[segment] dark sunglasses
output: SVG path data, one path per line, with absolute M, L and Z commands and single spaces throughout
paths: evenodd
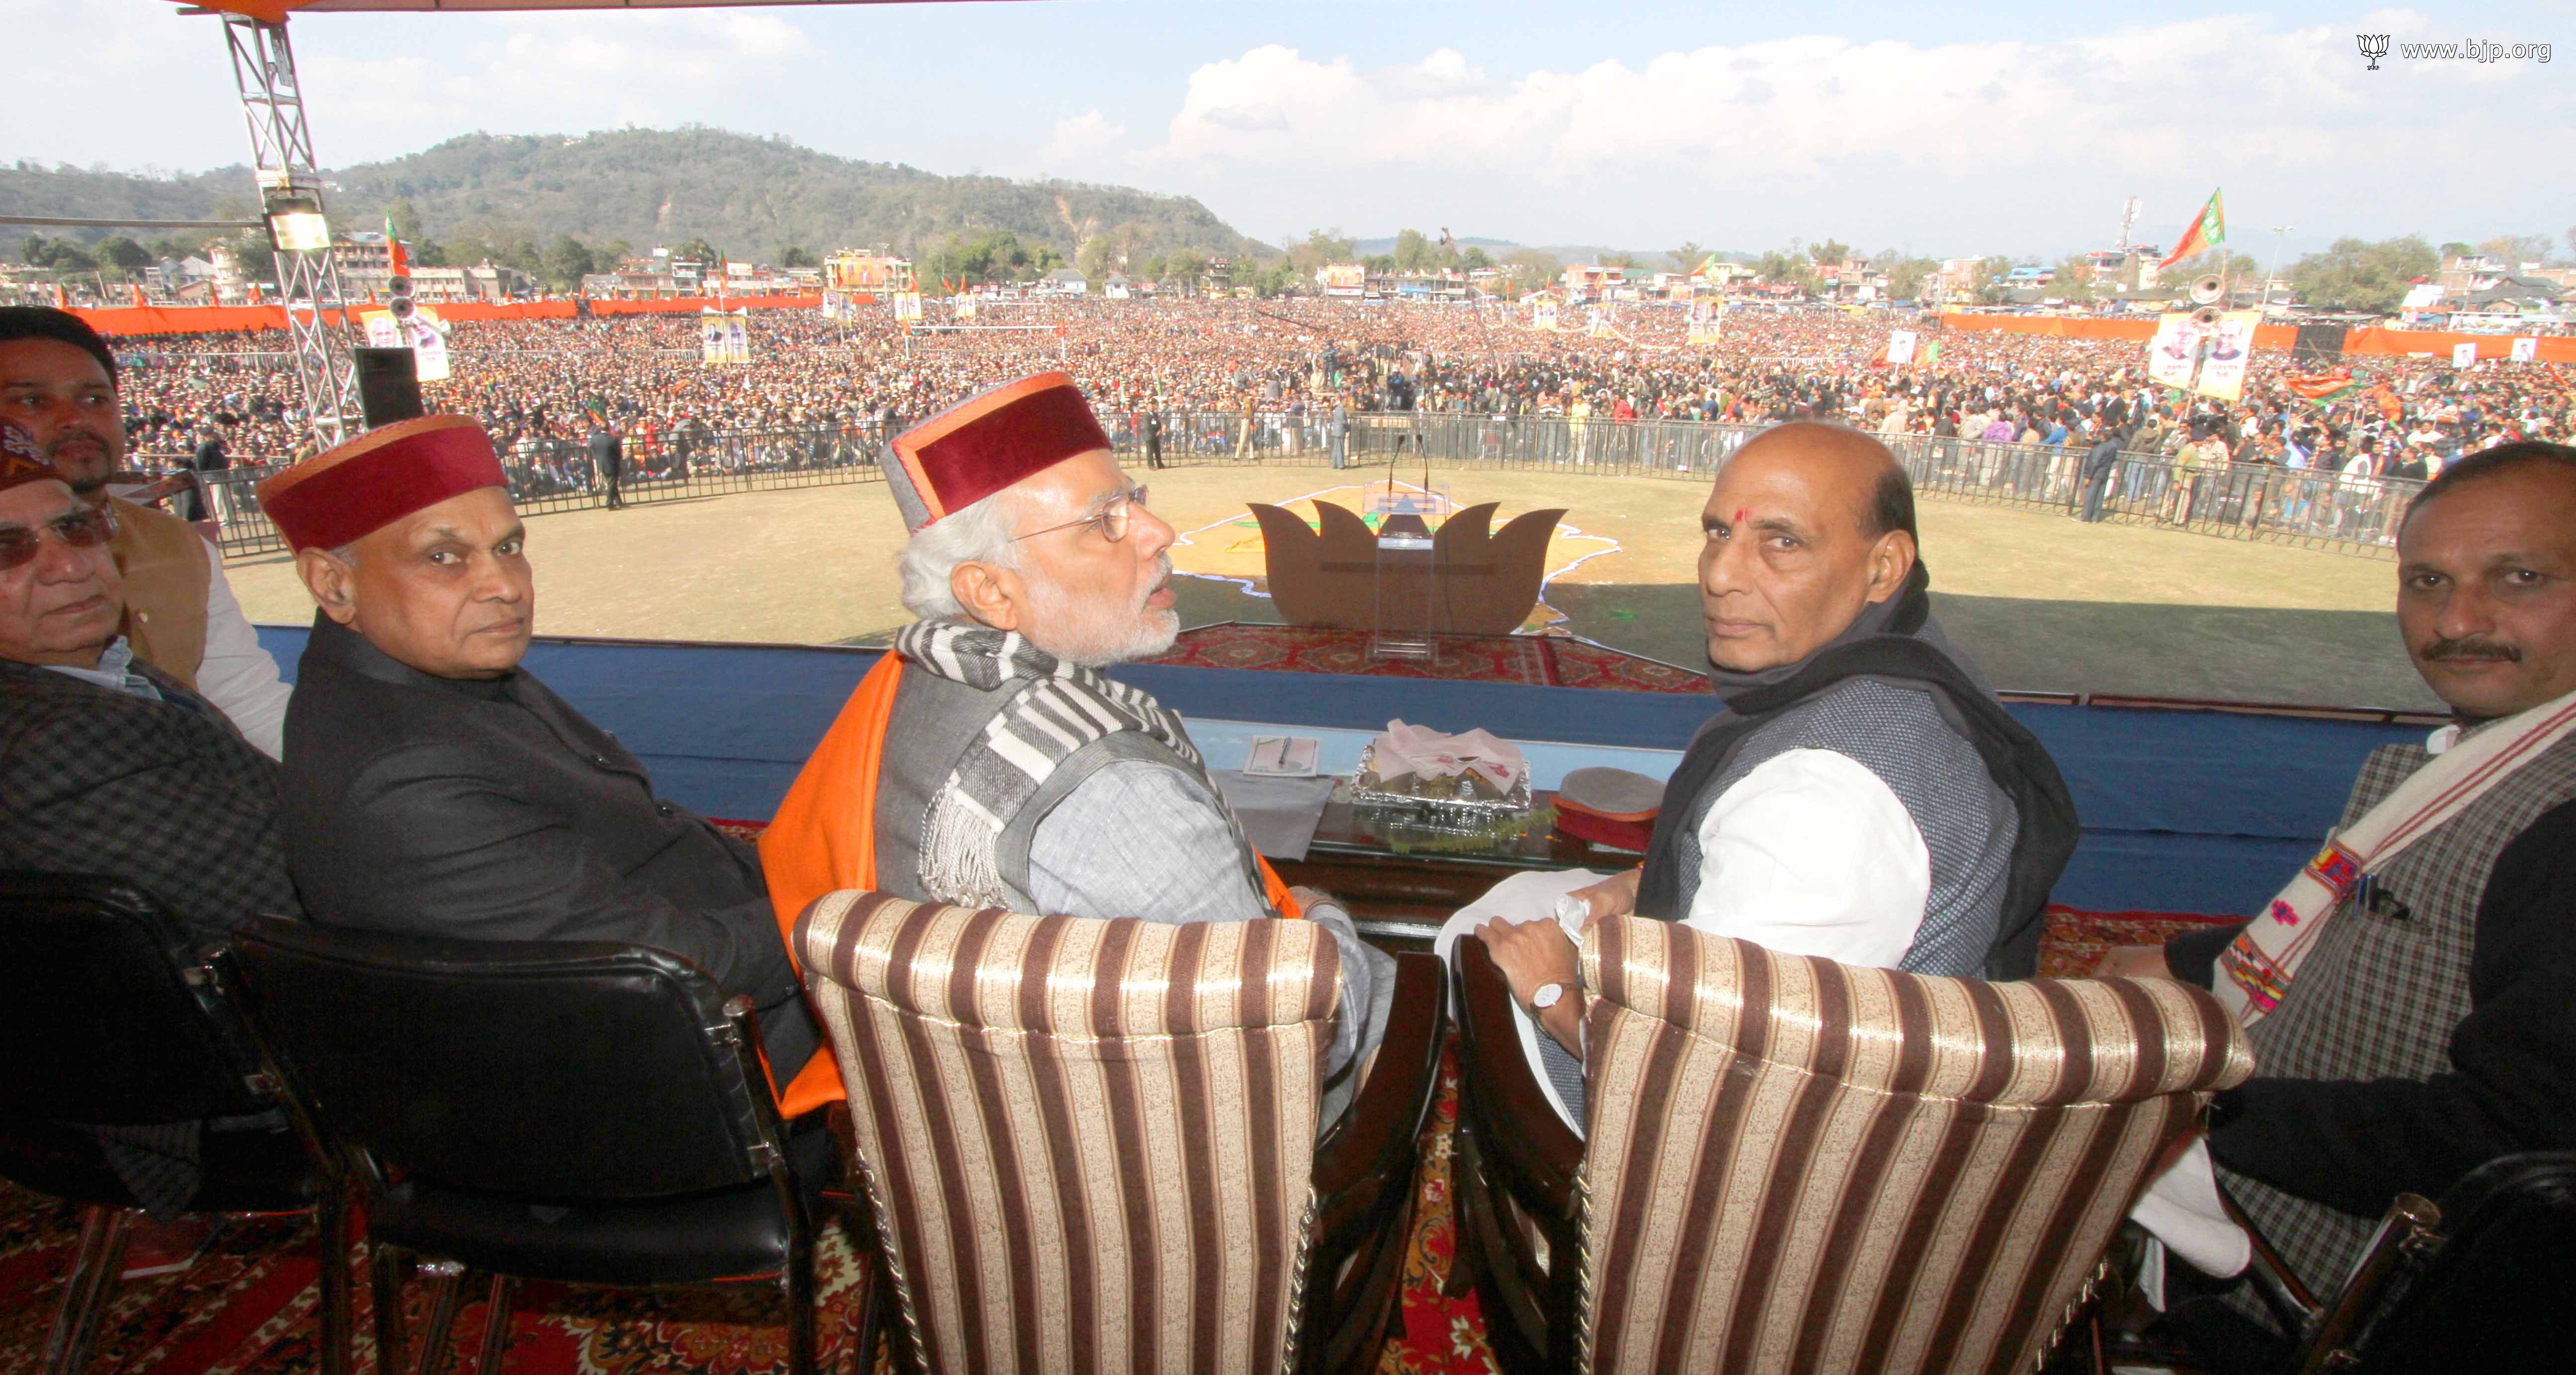
M 105 544 L 115 535 L 116 527 L 111 515 L 104 507 L 75 509 L 35 527 L 21 526 L 0 526 L 0 571 L 15 569 L 35 560 L 39 550 L 42 530 L 49 530 L 65 545 L 76 548 L 94 548 Z

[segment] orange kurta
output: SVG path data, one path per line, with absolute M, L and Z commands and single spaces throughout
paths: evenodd
M 770 898 L 792 961 L 798 962 L 793 927 L 806 906 L 832 891 L 877 889 L 873 823 L 875 796 L 885 735 L 893 712 L 901 670 L 900 657 L 889 650 L 859 684 L 789 790 L 758 846 Z M 843 1099 L 846 1094 L 829 1044 L 821 1048 L 780 1095 L 781 1116 L 792 1118 Z M 1266 860 L 1256 856 L 1269 904 L 1287 918 L 1303 915 L 1292 895 Z

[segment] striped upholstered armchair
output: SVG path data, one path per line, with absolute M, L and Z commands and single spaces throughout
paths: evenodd
M 1419 1131 L 1430 1102 L 1445 1023 L 1445 986 L 1431 956 L 1400 956 L 1394 1011 L 1374 1068 L 1356 1103 L 1320 1137 L 1321 1069 L 1335 1011 L 1339 954 L 1328 932 L 1298 920 L 1170 925 L 977 911 L 844 891 L 815 901 L 798 920 L 795 945 L 847 1084 L 854 1178 L 874 1215 L 880 1276 L 891 1280 L 892 1300 L 869 1304 L 895 1328 L 898 1369 L 1255 1372 L 1371 1367 L 1394 1318 Z
M 1468 1155 L 1486 1177 L 1459 1184 L 1463 1254 L 1482 1235 L 1483 1283 L 1529 1319 L 1506 1339 L 1544 1364 L 1594 1370 L 2030 1371 L 2086 1296 L 2110 1238 L 2163 1153 L 2193 1127 L 2209 1092 L 2241 1082 L 2253 1069 L 2246 1037 L 2203 991 L 2170 981 L 1978 981 L 1922 977 L 1793 956 L 1666 922 L 1625 918 L 1598 924 L 1580 952 L 1587 1008 L 1588 1137 L 1554 1197 L 1527 1178 L 1495 1178 L 1530 1162 L 1494 1148 L 1493 1075 L 1526 1063 L 1479 1052 L 1509 1008 L 1489 1006 L 1500 981 L 1489 960 L 1465 960 Z M 1512 1274 L 1510 1238 L 1553 1232 L 1561 1243 Z M 1574 1273 L 1553 1273 L 1548 1258 L 1580 1255 Z

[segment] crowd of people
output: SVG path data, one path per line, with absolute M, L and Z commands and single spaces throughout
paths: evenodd
M 818 312 L 752 313 L 750 363 L 705 363 L 693 316 L 458 323 L 450 329 L 451 377 L 425 386 L 431 408 L 483 422 L 523 499 L 600 492 L 606 430 L 629 483 L 854 463 L 913 418 L 1038 367 L 1072 370 L 1120 447 L 1215 456 L 1322 451 L 1331 420 L 1379 412 L 1565 423 L 1534 455 L 1574 463 L 1644 451 L 1617 429 L 1643 420 L 1836 421 L 1871 430 L 1910 458 L 1920 483 L 2001 489 L 2099 518 L 2106 506 L 2158 520 L 2220 520 L 2386 543 L 2389 522 L 2370 498 L 2381 479 L 2426 479 L 2478 447 L 2576 434 L 2576 380 L 2559 364 L 2396 358 L 2343 363 L 2258 352 L 2236 403 L 2151 385 L 2137 342 L 1952 330 L 1876 312 L 1743 306 L 1725 315 L 1717 345 L 1691 345 L 1678 309 L 1628 305 L 1599 332 L 1538 332 L 1506 308 L 1328 301 L 1065 301 L 989 306 L 975 330 L 908 330 L 889 316 L 827 320 Z M 310 450 L 280 335 L 164 335 L 121 347 L 130 447 L 148 469 L 246 469 L 243 480 Z M 1914 359 L 1888 364 L 1888 336 L 1899 323 L 1920 335 Z M 1501 457 L 1507 439 L 1486 432 L 1480 453 Z

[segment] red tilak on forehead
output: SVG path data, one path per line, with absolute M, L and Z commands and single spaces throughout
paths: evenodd
M 1748 513 L 1747 508 L 1737 508 L 1734 517 L 1733 523 L 1740 524 L 1746 520 Z

